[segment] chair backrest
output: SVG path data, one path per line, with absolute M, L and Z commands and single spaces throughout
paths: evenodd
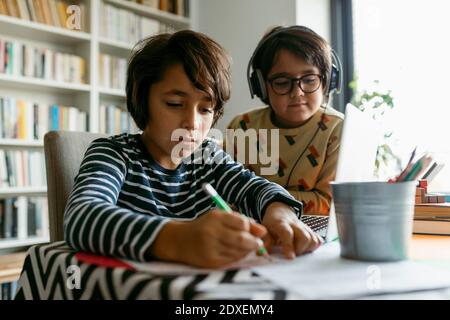
M 86 150 L 92 141 L 101 137 L 106 137 L 109 135 L 83 132 L 50 131 L 44 137 L 44 146 L 46 166 L 48 207 L 49 211 L 50 241 L 59 241 L 64 239 L 63 230 L 63 223 L 65 206 L 74 184 L 74 180 L 78 172 Z

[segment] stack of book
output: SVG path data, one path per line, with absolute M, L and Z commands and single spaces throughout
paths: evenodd
M 16 76 L 20 76 L 38 78 L 49 80 L 53 80 L 61 82 L 78 83 L 86 83 L 86 64 L 84 59 L 79 56 L 55 51 L 45 48 L 41 48 L 33 46 L 17 41 L 0 40 L 0 73 Z
M 413 232 L 423 234 L 435 234 L 450 235 L 450 203 L 426 203 L 422 204 L 415 204 L 414 225 Z
M 58 0 L 0 0 L 0 14 L 18 18 L 25 20 L 49 25 L 77 31 L 86 31 L 86 7 L 84 3 L 79 1 L 73 0 L 69 2 Z
M 73 107 L 54 104 L 50 105 L 42 103 L 34 103 L 9 97 L 0 97 L 0 138 L 13 139 L 23 139 L 27 140 L 38 139 L 42 139 L 46 132 L 53 130 L 84 131 L 88 131 L 88 114 Z
M 100 87 L 107 88 L 112 88 L 125 90 L 126 83 L 127 67 L 127 59 L 117 57 L 104 54 L 99 54 L 99 81 Z
M 21 196 L 16 198 L 8 198 L 0 200 L 0 239 L 24 239 L 35 236 L 38 237 L 47 237 L 49 228 L 48 221 L 48 208 L 47 199 L 44 197 L 25 197 Z

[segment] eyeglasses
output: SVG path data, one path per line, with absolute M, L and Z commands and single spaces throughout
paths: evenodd
M 290 93 L 294 87 L 294 82 L 298 85 L 304 93 L 312 93 L 319 89 L 322 80 L 322 76 L 318 74 L 308 74 L 298 78 L 290 78 L 285 76 L 281 76 L 273 78 L 268 80 L 274 92 L 279 95 L 285 95 Z

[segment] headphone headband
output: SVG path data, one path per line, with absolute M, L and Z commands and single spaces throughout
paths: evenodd
M 274 38 L 278 35 L 287 31 L 294 30 L 316 34 L 313 30 L 303 26 L 294 25 L 289 27 L 281 27 L 261 39 L 253 53 L 249 61 L 247 68 L 247 79 L 252 100 L 256 94 L 261 100 L 267 99 L 267 90 L 263 75 L 260 69 L 256 69 L 251 71 L 254 60 L 259 51 L 270 39 Z M 342 65 L 340 60 L 335 51 L 331 48 L 331 56 L 332 62 L 330 75 L 328 83 L 327 96 L 335 92 L 339 94 L 340 93 L 343 80 Z

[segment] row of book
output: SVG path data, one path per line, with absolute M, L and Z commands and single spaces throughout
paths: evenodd
M 99 54 L 99 85 L 104 88 L 110 88 L 121 89 L 125 90 L 126 83 L 127 69 L 127 59 L 117 57 L 104 54 Z
M 105 38 L 114 40 L 132 45 L 136 44 L 140 40 L 151 35 L 162 32 L 170 32 L 174 31 L 174 28 L 161 22 L 148 18 L 140 16 L 134 13 L 102 2 L 101 5 L 101 12 L 103 13 L 100 17 L 100 35 Z
M 124 111 L 125 107 L 121 106 L 111 105 L 100 105 L 99 116 L 99 131 L 102 133 L 111 134 L 111 135 L 125 132 L 132 133 L 137 133 L 139 130 L 131 117 L 128 112 Z
M 86 83 L 86 64 L 85 59 L 76 55 L 59 52 L 46 48 L 29 45 L 15 40 L 11 41 L 0 39 L 0 73 L 4 73 L 9 75 L 31 77 L 62 82 L 77 83 Z
M 7 149 L 0 149 L 0 188 L 17 187 L 42 187 L 46 185 L 46 178 L 45 159 L 42 151 L 8 149 Z
M 79 131 L 88 131 L 88 113 L 71 106 L 64 106 L 55 104 L 51 105 L 43 103 L 35 103 L 9 97 L 0 97 L 0 138 L 11 139 L 22 139 L 27 140 L 38 139 L 42 139 L 46 132 L 54 130 Z
M 86 7 L 83 2 L 71 0 L 70 3 L 65 1 L 57 0 L 0 0 L 0 14 L 18 18 L 25 20 L 73 30 L 86 31 Z
M 154 8 L 159 10 L 172 13 L 178 15 L 182 16 L 189 17 L 189 0 L 128 0 Z
M 0 285 L 0 300 L 12 300 L 14 299 L 17 288 L 18 282 L 16 281 L 12 282 L 8 282 L 2 283 Z
M 25 239 L 31 237 L 47 237 L 49 233 L 48 210 L 48 205 L 46 197 L 30 197 L 18 196 L 20 197 L 1 199 L 0 202 L 0 239 Z

